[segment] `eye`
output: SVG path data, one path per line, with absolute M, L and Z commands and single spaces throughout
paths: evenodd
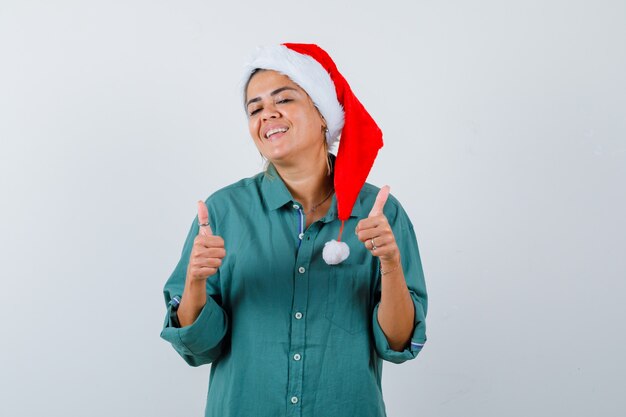
M 282 99 L 278 101 L 277 100 L 277 104 L 284 104 L 292 101 L 294 100 L 287 98 L 283 98 L 285 99 Z
M 259 108 L 252 110 L 249 114 L 249 116 L 252 116 L 256 114 L 261 111 L 261 108 Z

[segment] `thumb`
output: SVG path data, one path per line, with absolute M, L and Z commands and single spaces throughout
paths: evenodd
M 208 209 L 204 201 L 198 201 L 198 214 L 199 230 L 199 234 L 206 236 L 210 236 L 213 234 L 211 228 L 209 224 L 209 220 Z
M 386 185 L 381 188 L 377 196 L 373 206 L 368 216 L 369 217 L 379 215 L 383 213 L 383 208 L 388 198 L 390 191 L 390 186 Z

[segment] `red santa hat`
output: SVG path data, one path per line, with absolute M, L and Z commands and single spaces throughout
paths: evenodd
M 316 44 L 304 44 L 284 43 L 286 44 L 258 48 L 245 66 L 243 88 L 257 69 L 273 70 L 284 74 L 306 91 L 326 121 L 328 130 L 325 136 L 329 146 L 339 140 L 339 145 L 334 167 L 334 182 L 338 211 L 338 217 L 342 222 L 337 241 L 327 242 L 323 252 L 324 259 L 330 264 L 337 264 L 346 259 L 349 254 L 349 248 L 341 239 L 344 223 L 349 217 L 357 197 L 368 176 L 379 149 L 383 146 L 381 130 L 357 98 L 329 55 Z

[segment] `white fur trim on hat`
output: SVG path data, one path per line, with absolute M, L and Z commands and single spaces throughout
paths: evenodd
M 338 140 L 344 125 L 344 110 L 337 98 L 335 86 L 329 74 L 319 62 L 310 56 L 298 53 L 281 44 L 267 47 L 258 47 L 244 67 L 244 73 L 242 85 L 242 89 L 245 89 L 252 73 L 258 69 L 274 70 L 287 76 L 306 91 L 326 121 L 328 130 L 326 139 L 330 147 Z M 245 98 L 246 92 L 242 91 Z

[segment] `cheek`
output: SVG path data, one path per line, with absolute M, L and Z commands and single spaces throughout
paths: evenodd
M 258 138 L 259 124 L 258 119 L 254 118 L 249 118 L 248 121 L 248 125 L 250 134 L 252 138 L 256 141 Z
M 306 123 L 307 127 L 313 131 L 321 131 L 321 127 L 323 123 L 323 121 L 317 109 L 316 109 L 312 103 L 307 110 L 306 117 Z
M 299 124 L 304 132 L 306 132 L 307 136 L 312 136 L 316 138 L 320 134 L 322 121 L 317 116 L 315 113 L 311 113 L 304 115 L 299 120 Z

